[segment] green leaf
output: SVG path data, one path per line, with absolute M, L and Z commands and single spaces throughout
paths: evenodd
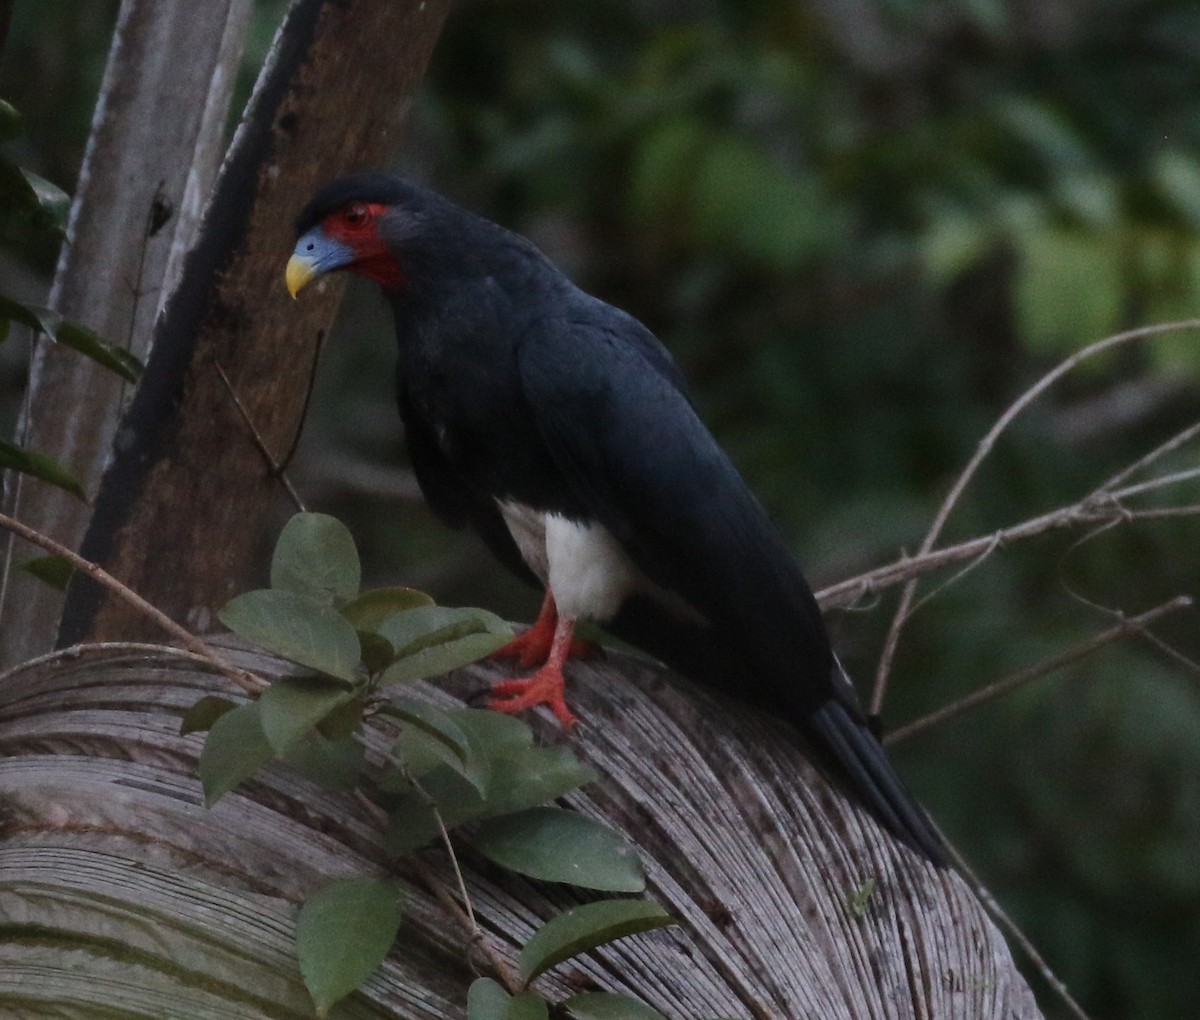
M 405 905 L 401 892 L 395 883 L 371 878 L 355 878 L 332 883 L 308 898 L 300 909 L 296 930 L 296 946 L 302 978 L 314 1001 L 318 1016 L 325 1016 L 332 1005 L 355 989 L 372 974 L 385 957 L 394 942 L 403 916 Z
M 58 313 L 50 309 L 24 304 L 0 295 L 0 318 L 10 319 L 41 333 L 51 340 L 76 350 L 131 382 L 137 382 L 143 367 L 138 358 L 123 348 L 107 343 L 93 332 L 78 324 L 65 319 Z
M 480 609 L 446 607 L 431 605 L 397 613 L 384 621 L 377 629 L 378 634 L 390 642 L 398 657 L 411 655 L 423 649 L 475 634 L 492 633 L 512 638 L 512 628 L 496 615 Z
M 58 344 L 72 349 L 131 382 L 137 382 L 144 367 L 141 361 L 128 350 L 106 342 L 89 329 L 68 320 L 60 320 L 56 329 L 51 335 Z
M 296 513 L 284 526 L 276 543 L 271 566 L 271 588 L 299 593 L 331 605 L 352 599 L 357 595 L 361 578 L 360 562 L 352 535 L 340 521 L 328 515 L 317 513 Z
M 12 470 L 32 476 L 66 491 L 86 502 L 86 495 L 81 485 L 71 473 L 51 457 L 23 449 L 0 439 L 0 470 Z
M 22 562 L 18 568 L 52 586 L 64 592 L 67 588 L 75 569 L 65 557 L 53 555 L 47 555 L 31 558 Z
M 373 677 L 380 673 L 390 665 L 394 658 L 394 650 L 388 641 L 372 631 L 356 628 L 356 633 L 359 639 L 363 664 L 369 676 Z
M 218 618 L 229 628 L 244 638 L 294 662 L 352 683 L 356 681 L 360 650 L 357 635 L 348 621 L 332 607 L 312 597 L 285 590 L 260 589 L 238 596 L 218 611 Z
M 380 707 L 379 714 L 396 719 L 422 730 L 445 745 L 461 761 L 465 760 L 470 752 L 470 740 L 466 731 L 446 712 L 429 703 L 415 699 L 405 698 L 391 701 Z
M 249 702 L 221 715 L 212 725 L 199 759 L 199 772 L 207 806 L 212 807 L 220 798 L 274 758 L 274 753 L 262 731 L 257 702 Z
M 384 621 L 397 614 L 408 610 L 433 605 L 433 599 L 428 595 L 415 589 L 404 587 L 384 587 L 364 592 L 340 608 L 343 614 L 357 630 L 375 632 Z
M 191 706 L 182 719 L 180 727 L 180 735 L 186 735 L 190 733 L 210 730 L 217 720 L 237 707 L 236 703 L 226 698 L 213 695 L 208 695 L 201 698 Z
M 450 829 L 479 817 L 486 811 L 486 803 L 474 786 L 457 771 L 445 766 L 440 766 L 432 770 L 419 780 L 424 796 L 415 790 L 396 797 L 391 804 L 389 822 L 384 839 L 385 849 L 394 857 L 403 856 L 439 837 L 440 831 L 430 800 L 435 804 L 445 826 Z
M 548 1010 L 545 1001 L 532 993 L 522 993 L 515 997 L 510 996 L 498 983 L 489 978 L 479 978 L 469 987 L 468 996 L 467 1020 L 547 1020 Z
M 285 762 L 305 778 L 327 789 L 338 791 L 352 790 L 360 784 L 365 748 L 361 743 L 348 737 L 329 739 L 317 731 L 306 735 L 292 746 L 284 758 Z
M 538 929 L 521 950 L 520 959 L 521 979 L 526 983 L 562 961 L 623 937 L 676 923 L 659 905 L 647 900 L 605 900 L 576 907 L 554 918 Z
M 602 992 L 585 992 L 573 996 L 561 1004 L 568 1009 L 576 1020 L 667 1020 L 662 1013 L 644 1003 L 621 994 Z
M 472 846 L 493 861 L 516 872 L 545 881 L 564 882 L 586 888 L 612 892 L 641 892 L 645 886 L 644 874 L 635 849 L 623 836 L 608 826 L 575 812 L 555 807 L 538 807 L 484 822 L 470 840 Z
M 23 117 L 8 101 L 0 100 L 0 141 L 8 141 L 20 136 L 24 130 Z
M 529 725 L 520 719 L 491 710 L 463 708 L 451 710 L 445 713 L 468 737 L 469 746 L 478 754 L 492 761 L 504 759 L 533 747 L 533 733 Z
M 409 777 L 419 778 L 438 766 L 447 766 L 455 771 L 474 786 L 482 796 L 486 796 L 489 771 L 488 762 L 467 751 L 465 756 L 449 746 L 441 739 L 413 726 L 407 726 L 401 732 L 393 748 L 393 754 L 404 762 Z
M 595 773 L 581 764 L 570 750 L 564 747 L 531 747 L 493 763 L 492 776 L 489 784 L 486 809 L 488 815 L 506 814 L 541 805 L 598 778 Z
M 276 681 L 259 698 L 261 725 L 265 736 L 276 754 L 282 756 L 288 753 L 295 744 L 335 710 L 350 701 L 354 696 L 353 692 L 319 678 L 299 679 L 286 678 Z
M 48 224 L 60 230 L 65 228 L 70 208 L 71 198 L 55 184 L 24 168 L 19 169 L 37 205 Z
M 507 636 L 485 632 L 471 634 L 418 650 L 395 661 L 379 676 L 378 685 L 382 687 L 412 682 L 429 677 L 439 676 L 477 661 L 496 650 L 509 641 Z
M 467 1020 L 508 1020 L 508 1009 L 511 998 L 501 985 L 492 979 L 481 976 L 472 983 L 468 991 Z

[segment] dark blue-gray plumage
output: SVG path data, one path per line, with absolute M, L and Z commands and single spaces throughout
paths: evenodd
M 319 272 L 350 269 L 379 282 L 394 311 L 399 347 L 398 400 L 415 474 L 432 509 L 451 527 L 473 526 L 506 567 L 548 588 L 542 615 L 517 652 L 523 661 L 548 663 L 529 680 L 501 684 L 495 707 L 511 711 L 546 702 L 568 724 L 573 718 L 561 697 L 561 674 L 576 619 L 594 619 L 696 681 L 756 704 L 794 723 L 817 752 L 893 832 L 933 861 L 944 861 L 944 845 L 922 810 L 907 793 L 865 720 L 852 686 L 837 663 L 813 594 L 773 524 L 695 412 L 678 368 L 662 344 L 635 318 L 579 290 L 528 241 L 394 176 L 368 175 L 341 180 L 320 192 L 302 213 L 287 281 L 294 294 Z

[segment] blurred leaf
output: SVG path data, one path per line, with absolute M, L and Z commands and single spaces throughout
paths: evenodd
M 24 131 L 23 119 L 17 109 L 6 101 L 0 99 L 0 141 L 8 141 L 20 136 Z
M 207 806 L 211 808 L 220 798 L 274 758 L 274 754 L 261 728 L 258 702 L 249 702 L 219 716 L 211 726 L 199 759 L 199 772 Z
M 520 959 L 521 978 L 526 983 L 564 960 L 621 938 L 676 923 L 659 905 L 646 900 L 605 900 L 575 907 L 549 921 L 537 930 L 521 950 Z
M 396 883 L 370 878 L 354 878 L 333 883 L 309 897 L 300 909 L 296 930 L 296 945 L 301 974 L 316 1006 L 318 1016 L 324 1017 L 332 1005 L 355 989 L 372 974 L 386 956 L 396 938 L 405 908 L 404 899 Z
M 1105 239 L 1049 227 L 1028 234 L 1022 238 L 1022 256 L 1016 279 L 1016 306 L 1022 335 L 1034 351 L 1056 353 L 1105 337 L 1119 328 L 1121 320 L 1121 253 Z
M 220 621 L 240 636 L 270 651 L 299 664 L 351 683 L 356 682 L 360 651 L 357 635 L 348 621 L 332 607 L 313 597 L 285 590 L 261 589 L 239 595 L 218 611 Z
M 62 591 L 66 591 L 75 569 L 65 557 L 54 555 L 48 555 L 31 558 L 22 562 L 18 568 Z
M 22 167 L 21 172 L 38 207 L 50 225 L 61 230 L 65 228 L 71 204 L 71 197 L 51 182 Z
M 1185 153 L 1177 149 L 1167 149 L 1157 154 L 1152 165 L 1152 179 L 1158 191 L 1193 228 L 1200 227 L 1200 165 L 1194 155 Z
M 525 875 L 545 881 L 563 882 L 586 888 L 612 892 L 641 892 L 645 886 L 644 874 L 635 848 L 619 833 L 608 826 L 572 811 L 554 807 L 539 807 L 484 822 L 470 840 L 474 848 L 498 864 Z
M 17 447 L 0 439 L 0 470 L 13 470 L 30 476 L 64 490 L 86 502 L 86 495 L 80 484 L 70 472 L 51 457 Z
M 470 634 L 410 653 L 394 662 L 379 676 L 378 685 L 382 687 L 412 682 L 430 677 L 441 676 L 451 671 L 473 663 L 498 649 L 510 640 L 510 636 L 485 632 Z
M 237 707 L 236 703 L 226 698 L 213 695 L 208 695 L 201 698 L 188 709 L 180 724 L 180 735 L 209 730 L 217 720 Z
M 463 757 L 440 739 L 423 730 L 408 725 L 401 732 L 393 748 L 393 754 L 405 763 L 409 776 L 419 778 L 438 766 L 443 765 L 453 769 L 474 786 L 481 795 L 486 795 L 489 773 L 488 762 L 469 752 Z
M 18 216 L 26 218 L 37 227 L 62 235 L 70 205 L 70 198 L 54 185 L 39 176 L 16 165 L 6 158 L 0 158 L 0 216 L 11 217 Z
M 299 593 L 332 605 L 354 599 L 358 592 L 361 576 L 359 558 L 351 532 L 338 520 L 328 515 L 317 513 L 297 513 L 291 517 L 282 530 L 276 544 L 271 565 L 271 588 Z
M 343 686 L 325 682 L 318 678 L 284 678 L 274 682 L 259 698 L 260 722 L 263 732 L 276 755 L 283 756 L 302 738 L 333 711 L 350 701 L 355 695 Z
M 663 1014 L 642 1002 L 620 994 L 601 992 L 587 992 L 574 995 L 563 1003 L 576 1020 L 666 1020 Z
M 415 589 L 404 587 L 386 587 L 365 591 L 341 607 L 341 612 L 357 630 L 375 632 L 386 619 L 406 610 L 433 605 L 432 597 Z

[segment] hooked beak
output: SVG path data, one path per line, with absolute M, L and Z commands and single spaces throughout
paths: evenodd
M 317 226 L 304 234 L 298 241 L 286 267 L 285 282 L 290 295 L 295 299 L 301 290 L 317 277 L 333 270 L 346 267 L 356 259 L 354 250 L 343 243 L 330 238 Z

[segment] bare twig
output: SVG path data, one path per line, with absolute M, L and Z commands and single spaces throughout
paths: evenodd
M 1031 940 L 1003 908 L 969 865 L 963 856 L 947 840 L 946 845 L 957 868 L 971 886 L 977 898 L 1025 954 L 1037 972 L 1061 1000 L 1069 1012 L 1078 1020 L 1090 1020 L 1089 1016 L 1071 995 L 1065 984 L 1054 972 L 1036 948 Z
M 991 701 L 1087 656 L 1101 648 L 1132 634 L 1150 638 L 1156 641 L 1146 628 L 1154 621 L 1171 612 L 1190 607 L 1194 602 L 1187 596 L 1179 596 L 1135 617 L 1120 622 L 1090 639 L 1025 669 L 1003 678 L 892 731 L 884 739 L 885 746 L 895 745 L 925 730 L 938 725 L 984 703 Z
M 1128 489 L 1104 494 L 1097 490 L 1080 501 L 1006 528 L 956 544 L 915 556 L 905 556 L 891 563 L 821 589 L 815 596 L 823 606 L 852 604 L 901 583 L 909 582 L 941 569 L 970 561 L 982 561 L 995 551 L 1053 530 L 1092 524 L 1108 525 L 1138 521 L 1149 521 L 1200 515 L 1200 504 L 1130 510 L 1119 502 Z M 1138 487 L 1142 492 L 1161 484 L 1156 480 Z
M 461 904 L 445 885 L 419 857 L 410 855 L 397 862 L 395 867 L 410 872 L 432 894 L 464 931 L 471 945 L 479 950 L 486 958 L 489 965 L 512 995 L 521 991 L 522 983 L 507 961 L 490 942 L 476 920 L 464 879 L 449 835 L 436 803 L 418 782 L 410 776 L 404 762 L 387 752 L 382 752 L 384 760 L 408 778 L 418 795 L 433 812 L 439 828 L 440 838 L 452 864 L 461 899 Z M 387 813 L 361 790 L 356 790 L 356 799 L 369 811 L 382 832 L 388 822 Z
M 1196 422 L 1177 433 L 1146 454 L 1111 477 L 1100 486 L 1098 491 L 1109 491 L 1124 483 L 1135 474 L 1166 456 L 1200 435 L 1200 422 Z
M 257 695 L 264 686 L 261 680 L 250 673 L 226 662 L 212 651 L 206 643 L 156 608 L 131 589 L 94 563 L 85 559 L 66 547 L 9 516 L 0 513 L 0 527 L 43 549 L 49 553 L 66 559 L 72 566 L 103 586 L 142 615 L 153 621 L 183 644 L 188 650 L 207 662 L 249 694 Z
M 991 451 L 998 438 L 1019 415 L 1051 386 L 1085 360 L 1104 352 L 1129 343 L 1164 334 L 1200 328 L 1200 318 L 1144 327 L 1111 336 L 1091 344 L 1064 360 L 1040 379 L 1007 408 L 979 443 L 974 454 L 943 501 L 919 550 L 919 556 L 932 550 L 948 518 L 983 461 Z M 907 582 L 888 633 L 877 671 L 870 707 L 872 716 L 880 713 L 892 664 L 902 629 L 909 616 L 917 584 L 914 579 Z
M 278 478 L 298 511 L 303 513 L 306 508 L 281 464 L 277 462 L 267 447 L 263 437 L 257 428 L 219 361 L 215 361 L 214 365 L 235 406 L 248 429 L 259 451 L 269 466 L 273 475 Z

